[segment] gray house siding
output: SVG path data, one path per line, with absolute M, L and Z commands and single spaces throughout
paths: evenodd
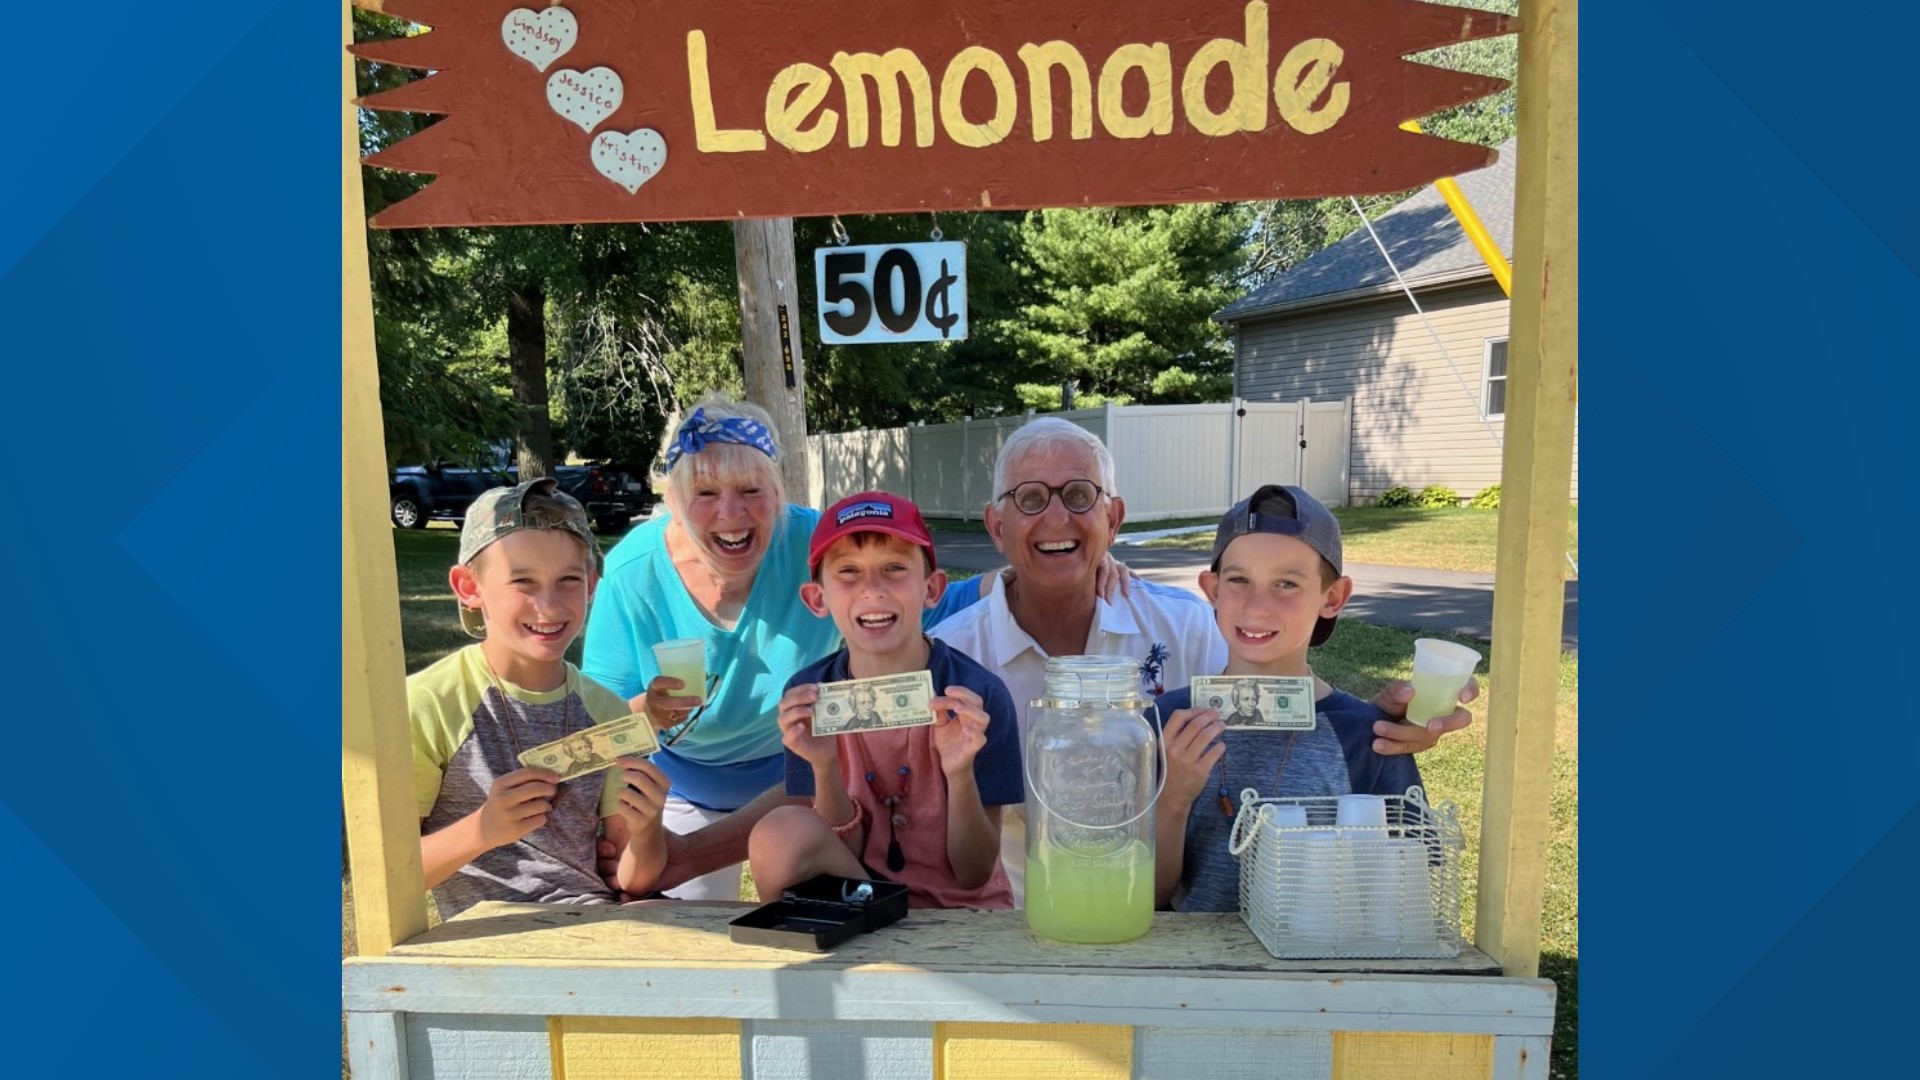
M 1490 278 L 1464 287 L 1431 290 L 1419 298 L 1433 329 L 1431 333 L 1402 295 L 1274 319 L 1249 321 L 1238 325 L 1235 379 L 1237 395 L 1252 400 L 1353 399 L 1350 495 L 1357 502 L 1369 502 L 1390 486 L 1444 484 L 1466 497 L 1499 480 L 1501 418 L 1481 420 L 1488 340 L 1507 337 L 1509 302 Z

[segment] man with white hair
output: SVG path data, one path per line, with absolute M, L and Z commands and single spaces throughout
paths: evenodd
M 1101 600 L 1096 587 L 1097 574 L 1124 519 L 1124 502 L 1115 491 L 1113 457 L 1097 436 L 1067 421 L 1047 416 L 1028 422 L 1007 438 L 995 462 L 993 500 L 985 506 L 985 528 L 1010 565 L 1003 587 L 933 626 L 929 632 L 1000 675 L 1018 708 L 1023 754 L 1030 702 L 1042 696 L 1046 659 L 1062 655 L 1125 655 L 1139 661 L 1143 695 L 1150 697 L 1191 684 L 1195 677 L 1220 674 L 1228 662 L 1227 648 L 1206 601 L 1188 590 L 1137 580 L 1126 595 Z M 1471 715 L 1460 709 L 1429 727 L 1384 722 L 1376 726 L 1375 750 L 1382 753 L 1411 753 L 1431 747 L 1442 732 L 1466 727 Z M 1002 855 L 1018 906 L 1024 903 L 1026 815 L 1011 806 L 1002 827 Z M 1391 714 L 1404 715 L 1407 689 L 1396 683 L 1373 702 Z

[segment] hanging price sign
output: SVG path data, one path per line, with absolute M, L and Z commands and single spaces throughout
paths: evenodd
M 967 337 L 966 247 L 959 241 L 902 244 L 828 247 L 816 249 L 815 258 L 819 297 L 819 334 L 823 344 L 850 344 L 958 340 Z

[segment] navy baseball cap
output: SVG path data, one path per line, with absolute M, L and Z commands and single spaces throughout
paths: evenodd
M 1303 489 L 1295 486 L 1269 484 L 1259 488 L 1247 499 L 1235 504 L 1222 518 L 1216 533 L 1211 568 L 1217 574 L 1224 551 L 1235 538 L 1254 533 L 1292 536 L 1304 542 L 1331 565 L 1336 575 L 1343 574 L 1342 545 L 1338 521 L 1327 507 Z M 1310 642 L 1314 647 L 1323 644 L 1333 633 L 1336 617 L 1319 618 Z

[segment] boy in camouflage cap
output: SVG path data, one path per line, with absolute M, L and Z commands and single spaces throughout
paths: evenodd
M 483 899 L 597 904 L 618 900 L 595 869 L 595 846 L 604 820 L 605 836 L 621 850 L 617 881 L 626 892 L 649 891 L 667 858 L 661 814 L 669 782 L 657 766 L 638 757 L 623 757 L 615 769 L 560 783 L 558 772 L 519 764 L 521 752 L 629 714 L 626 702 L 581 674 L 564 654 L 582 630 L 602 561 L 584 509 L 549 477 L 484 492 L 467 510 L 457 563 L 448 573 L 464 629 L 479 640 L 407 678 L 423 868 L 442 915 L 449 917 Z

